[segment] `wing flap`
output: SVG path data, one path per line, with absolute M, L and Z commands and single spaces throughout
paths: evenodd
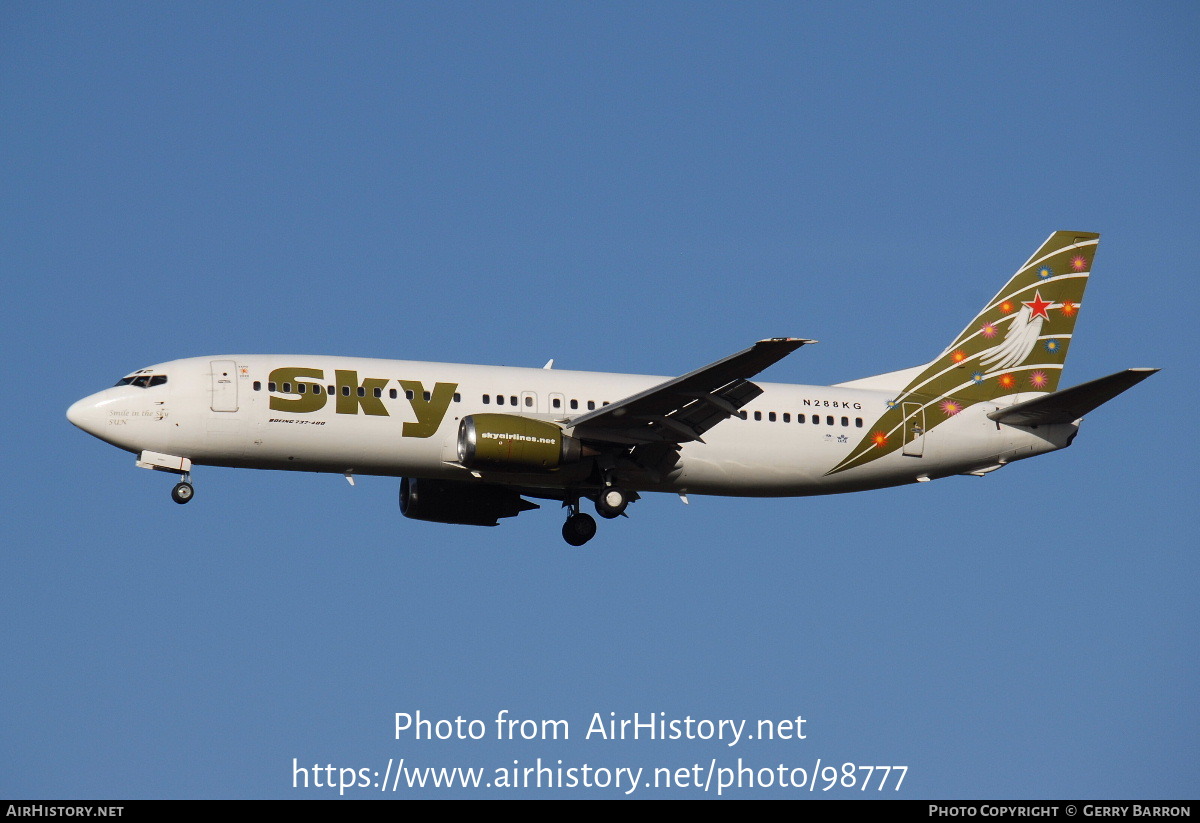
M 1153 368 L 1133 368 L 1029 400 L 1010 407 L 991 412 L 986 416 L 1000 423 L 1025 426 L 1061 423 L 1071 423 L 1160 370 Z

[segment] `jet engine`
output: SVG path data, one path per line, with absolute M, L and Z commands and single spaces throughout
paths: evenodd
M 399 502 L 402 514 L 408 518 L 442 523 L 466 525 L 497 526 L 499 518 L 515 516 L 526 510 L 539 508 L 537 504 L 524 500 L 517 492 L 499 486 L 451 481 L 410 478 L 406 477 L 401 481 Z
M 515 415 L 497 414 L 476 414 L 464 417 L 460 424 L 458 439 L 458 457 L 461 464 L 469 468 L 483 468 L 507 471 L 548 471 L 563 465 L 578 462 L 582 457 L 596 454 L 590 449 L 585 449 L 578 439 L 566 435 L 560 427 L 554 423 Z

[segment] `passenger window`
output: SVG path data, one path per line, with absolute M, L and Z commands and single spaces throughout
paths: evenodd
M 747 412 L 743 410 L 744 411 L 740 411 L 736 413 L 742 420 L 746 420 L 748 416 Z
M 397 399 L 398 395 L 397 389 L 393 388 L 389 390 L 389 395 L 390 399 Z
M 253 386 L 253 390 L 256 391 L 261 391 L 261 382 L 259 381 L 254 381 Z
M 343 396 L 350 396 L 351 392 L 350 393 L 350 388 L 348 385 L 344 385 L 341 387 Z
M 312 387 L 312 393 L 318 395 L 322 394 L 322 387 L 318 384 L 312 384 L 311 389 Z
M 518 403 L 517 396 L 509 396 L 510 404 L 511 405 L 515 406 L 519 404 Z
M 832 416 L 827 416 L 826 419 L 826 424 L 831 426 L 834 425 L 834 417 Z
M 273 382 L 268 382 L 267 386 L 269 392 L 275 392 L 276 390 L 276 384 Z
M 498 395 L 496 401 L 498 406 L 499 405 L 504 405 L 505 399 L 503 395 Z
M 769 412 L 768 414 L 768 418 L 769 422 L 776 422 L 776 413 L 774 412 Z
M 806 414 L 797 414 L 797 423 L 802 424 L 806 422 Z
M 844 428 L 849 426 L 849 419 L 846 417 L 842 417 L 841 420 L 841 424 Z
M 382 398 L 382 390 L 379 386 L 373 389 L 373 394 L 375 398 Z
M 291 393 L 291 386 L 290 382 L 283 382 L 282 389 L 283 393 Z
M 482 396 L 482 400 L 483 404 L 490 404 L 490 396 L 489 394 L 485 394 Z
M 755 411 L 754 414 L 754 418 L 757 422 L 762 420 L 762 415 L 761 411 Z
M 356 393 L 358 397 L 366 397 L 366 390 L 364 386 L 359 386 Z
M 573 411 L 578 409 L 578 399 L 570 399 L 570 407 Z
M 856 418 L 855 422 L 855 426 L 859 428 L 863 428 L 863 419 L 861 418 Z
M 588 410 L 594 410 L 595 408 L 595 401 L 590 400 L 587 402 L 587 406 Z
M 453 401 L 457 403 L 457 402 L 461 402 L 461 394 L 456 392 L 453 396 Z
M 782 422 L 787 423 L 791 422 L 790 413 L 782 413 Z
M 557 398 L 553 398 L 552 403 L 553 407 L 557 409 L 561 407 L 561 399 Z
M 431 398 L 431 393 L 427 391 L 423 392 L 423 397 L 424 401 L 429 402 Z
M 526 407 L 531 407 L 533 404 L 533 398 L 527 395 L 524 399 Z
M 819 425 L 820 423 L 820 416 L 815 414 L 813 414 L 811 422 L 815 425 Z
M 296 385 L 296 393 L 301 395 L 306 393 L 306 384 L 300 383 Z

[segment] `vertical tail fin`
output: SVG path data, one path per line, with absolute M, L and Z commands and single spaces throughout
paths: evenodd
M 898 390 L 889 410 L 879 422 L 881 434 L 866 438 L 835 471 L 845 470 L 894 449 L 890 433 L 913 408 L 929 412 L 921 429 L 926 431 L 973 404 L 1019 393 L 1056 391 L 1100 235 L 1094 233 L 1061 231 L 1053 233 L 942 353 L 925 366 L 843 384 L 870 387 L 871 380 Z
M 953 397 L 971 403 L 1020 392 L 1056 391 L 1100 235 L 1093 233 L 1060 231 L 1052 234 L 949 346 L 906 387 L 905 392 Z

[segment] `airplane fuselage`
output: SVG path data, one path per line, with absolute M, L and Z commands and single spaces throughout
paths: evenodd
M 83 399 L 70 410 L 73 423 L 124 450 L 185 456 L 198 465 L 483 481 L 551 490 L 587 485 L 587 462 L 537 472 L 471 471 L 457 464 L 460 420 L 471 414 L 499 413 L 559 422 L 657 385 L 668 378 L 641 375 L 322 356 L 235 355 L 177 360 L 144 369 L 138 373 L 167 378 L 156 385 L 119 385 Z M 933 402 L 920 405 L 898 430 L 877 432 L 884 438 L 904 438 L 906 446 L 863 466 L 829 475 L 877 425 L 895 393 L 833 386 L 808 386 L 757 382 L 763 393 L 699 442 L 684 443 L 663 470 L 635 471 L 624 483 L 630 490 L 741 496 L 799 496 L 871 489 L 981 471 L 1066 446 L 1077 427 L 1070 424 L 1033 428 L 996 424 L 985 413 L 1022 399 L 1021 394 L 971 406 L 927 434 L 923 416 L 944 415 Z
M 1094 232 L 1055 231 L 938 356 L 921 365 L 825 387 L 758 382 L 758 374 L 813 340 L 795 337 L 770 338 L 677 377 L 302 355 L 234 355 L 177 360 L 140 370 L 69 408 L 68 418 L 83 430 L 138 455 L 137 466 L 183 475 L 171 493 L 177 504 L 192 500 L 191 467 L 197 465 L 341 473 L 353 484 L 355 474 L 400 476 L 400 510 L 409 518 L 452 524 L 489 526 L 537 506 L 525 498 L 559 499 L 569 511 L 562 534 L 570 545 L 581 546 L 596 534 L 596 520 L 580 510 L 581 499 L 591 500 L 601 518 L 618 518 L 643 492 L 774 497 L 832 494 L 922 482 L 957 474 L 984 475 L 1008 463 L 1070 446 L 1084 415 L 1151 375 L 1155 368 L 1130 369 L 1060 390 L 1058 386 L 1099 238 Z

